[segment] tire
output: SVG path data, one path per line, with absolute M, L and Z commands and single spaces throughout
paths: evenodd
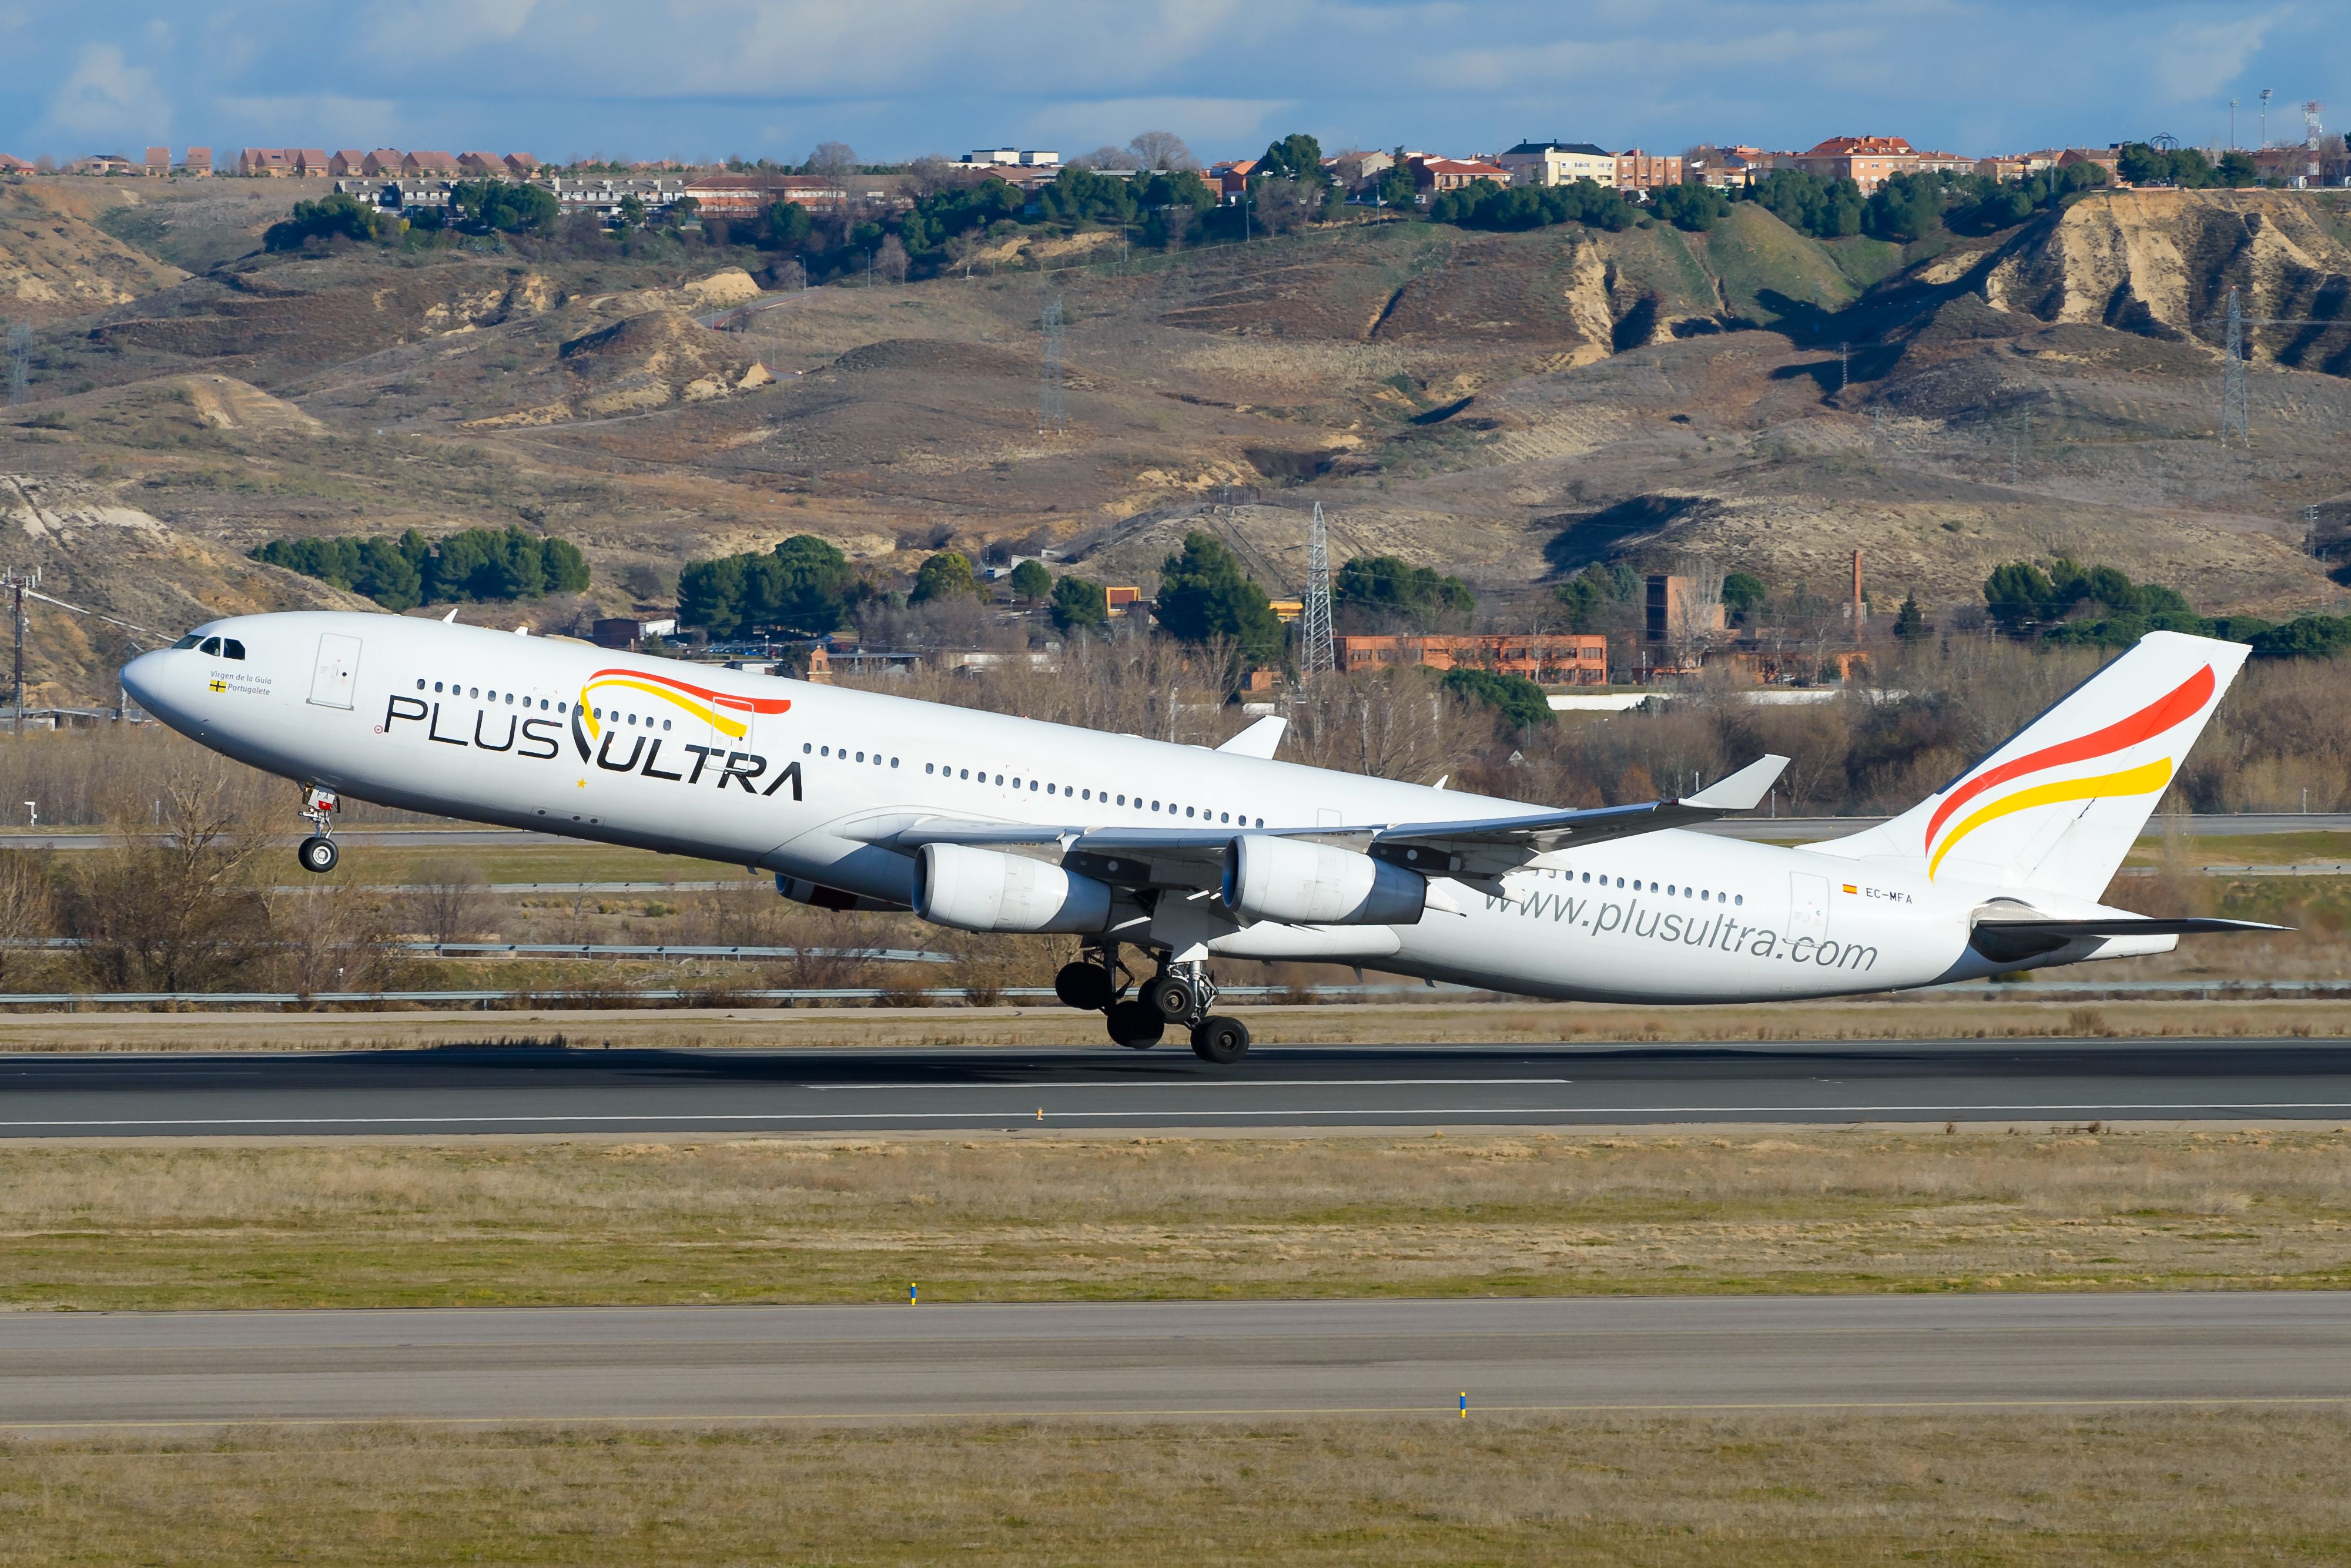
M 1165 1031 L 1165 1021 L 1159 1013 L 1145 1003 L 1131 999 L 1115 1003 L 1109 1008 L 1107 1017 L 1110 1037 L 1117 1044 L 1133 1050 L 1148 1050 L 1159 1042 Z
M 313 835 L 305 839 L 298 848 L 298 858 L 304 870 L 322 875 L 334 870 L 339 861 L 339 852 L 332 840 L 319 835 Z
M 1081 1010 L 1102 1011 L 1109 1008 L 1114 998 L 1114 991 L 1109 976 L 1100 966 L 1082 962 L 1073 962 L 1063 967 L 1055 974 L 1054 988 L 1057 998 L 1063 1005 Z
M 1179 977 L 1163 975 L 1155 978 L 1143 988 L 1142 999 L 1168 1023 L 1183 1023 L 1191 1015 L 1195 1003 L 1195 995 L 1191 987 Z
M 1213 1014 L 1191 1031 L 1192 1050 L 1204 1061 L 1221 1065 L 1228 1065 L 1241 1061 L 1249 1050 L 1250 1037 L 1247 1027 L 1238 1019 Z

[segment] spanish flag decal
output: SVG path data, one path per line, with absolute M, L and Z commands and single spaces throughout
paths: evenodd
M 2218 683 L 2209 664 L 2158 701 L 2096 732 L 2038 750 L 1973 776 L 1953 789 L 1930 817 L 1921 850 L 1928 854 L 1930 879 L 1942 860 L 1964 838 L 1989 822 L 2040 805 L 2161 791 L 2170 782 L 2173 771 L 2169 758 L 2159 758 L 2137 767 L 2095 776 L 2036 784 L 1975 809 L 1944 833 L 1945 825 L 1967 805 L 2002 785 L 2068 765 L 2112 756 L 2167 732 L 2198 715 L 2213 697 Z
M 598 671 L 584 685 L 572 710 L 572 735 L 581 758 L 590 757 L 606 724 L 596 716 L 604 696 L 628 693 L 659 699 L 704 722 L 726 737 L 739 740 L 748 733 L 747 724 L 730 714 L 778 716 L 789 710 L 790 699 L 747 697 L 705 688 L 675 678 L 641 670 L 613 668 Z

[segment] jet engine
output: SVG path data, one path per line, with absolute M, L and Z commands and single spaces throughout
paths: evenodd
M 1413 925 L 1421 920 L 1428 888 L 1423 876 L 1353 851 L 1285 837 L 1252 834 L 1237 837 L 1226 850 L 1222 898 L 1228 911 L 1246 921 L 1270 920 L 1293 924 L 1332 925 Z
M 924 919 L 947 926 L 977 932 L 1090 933 L 1102 931 L 1109 922 L 1113 893 L 1109 884 L 1034 859 L 956 844 L 935 843 L 923 846 L 917 855 L 914 908 Z

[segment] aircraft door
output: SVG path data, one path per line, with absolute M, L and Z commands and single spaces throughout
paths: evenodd
M 1825 878 L 1801 873 L 1791 873 L 1790 937 L 1810 936 L 1817 940 L 1825 938 L 1828 931 L 1829 885 Z
M 356 675 L 361 647 L 360 638 L 331 632 L 320 636 L 308 702 L 315 705 L 347 709 L 353 707 Z

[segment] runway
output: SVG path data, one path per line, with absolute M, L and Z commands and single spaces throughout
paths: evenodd
M 463 1134 L 1207 1130 L 1699 1124 L 2351 1121 L 2351 1040 L 2276 1039 L 2222 1041 L 2142 1040 L 1540 1046 L 1297 1046 L 1261 1048 L 1234 1068 L 1210 1067 L 1178 1044 L 1150 1051 L 991 1048 L 915 1051 L 582 1049 L 471 1046 L 329 1053 L 0 1054 L 0 1137 Z
M 0 1430 L 22 1435 L 243 1421 L 748 1421 L 1033 1415 L 1196 1417 L 1361 1413 L 1452 1414 L 1465 1394 L 1471 1411 L 1889 1409 L 1953 1412 L 2126 1405 L 2351 1403 L 2351 1295 L 2279 1291 L 2018 1296 L 1625 1299 L 58 1314 L 0 1316 Z

